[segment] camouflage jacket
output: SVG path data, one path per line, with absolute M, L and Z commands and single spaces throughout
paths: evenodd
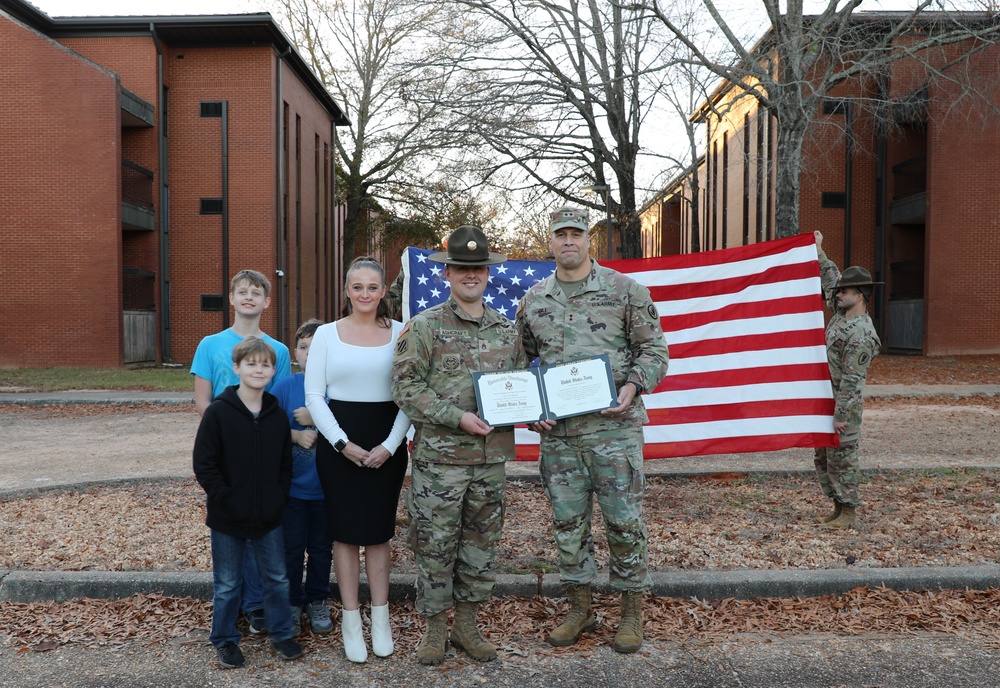
M 863 391 L 870 362 L 880 353 L 881 343 L 871 319 L 867 313 L 847 318 L 843 310 L 836 309 L 836 296 L 835 289 L 841 275 L 839 268 L 820 250 L 819 259 L 824 297 L 833 314 L 827 324 L 826 337 L 828 360 L 835 401 L 834 421 L 849 423 L 847 429 L 841 433 L 841 441 L 848 441 L 860 435 L 861 416 L 863 408 Z
M 392 371 L 392 391 L 395 402 L 410 418 L 415 429 L 412 457 L 414 462 L 421 461 L 454 464 L 498 463 L 514 458 L 514 433 L 512 427 L 497 428 L 486 437 L 470 435 L 458 427 L 464 412 L 478 410 L 471 372 L 524 368 L 528 362 L 514 323 L 487 306 L 481 324 L 462 310 L 450 297 L 447 302 L 426 310 L 412 318 L 397 340 Z
M 555 364 L 605 353 L 609 354 L 615 386 L 619 389 L 628 381 L 638 382 L 645 392 L 650 392 L 660 383 L 667 371 L 669 354 L 657 311 L 648 290 L 627 276 L 594 263 L 590 274 L 574 295 L 568 298 L 553 275 L 531 287 L 521 299 L 516 316 L 516 323 L 529 359 L 539 356 L 542 365 Z M 648 419 L 640 394 L 636 395 L 629 409 L 621 416 L 606 416 L 596 413 L 562 419 L 550 433 L 557 436 L 573 436 L 628 426 L 642 426 Z

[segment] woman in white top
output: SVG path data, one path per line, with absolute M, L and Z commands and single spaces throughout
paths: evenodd
M 388 611 L 389 576 L 391 555 L 389 540 L 394 536 L 396 511 L 407 464 L 405 436 L 411 422 L 392 400 L 390 381 L 393 353 L 402 324 L 390 319 L 383 268 L 371 257 L 356 258 L 348 270 L 346 280 L 347 301 L 342 319 L 317 328 L 310 349 L 310 362 L 305 375 L 306 405 L 321 436 L 317 444 L 317 471 L 324 490 L 328 514 L 329 535 L 334 541 L 333 560 L 343 608 L 341 627 L 347 659 L 363 663 L 367 658 L 359 607 L 360 547 L 364 547 L 365 568 L 371 593 L 371 634 L 373 651 L 378 657 L 392 654 L 393 644 Z

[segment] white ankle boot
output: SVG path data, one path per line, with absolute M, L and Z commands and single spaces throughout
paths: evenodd
M 348 660 L 357 663 L 364 663 L 367 659 L 367 650 L 363 635 L 360 609 L 350 610 L 344 609 L 342 613 L 341 628 L 345 653 Z
M 379 607 L 371 606 L 371 631 L 372 649 L 374 654 L 379 657 L 388 657 L 393 653 L 394 647 L 389 615 L 389 606 L 387 604 Z

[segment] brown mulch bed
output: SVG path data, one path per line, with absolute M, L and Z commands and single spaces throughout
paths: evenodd
M 868 567 L 947 566 L 992 563 L 1000 545 L 1000 473 L 988 470 L 942 469 L 920 473 L 882 473 L 868 479 L 860 529 L 832 534 L 817 529 L 814 518 L 827 508 L 812 477 L 764 477 L 730 473 L 693 480 L 649 479 L 645 503 L 652 570 L 825 569 L 849 566 Z M 211 557 L 204 519 L 203 492 L 192 478 L 57 490 L 0 503 L 0 569 L 25 570 L 210 571 Z M 507 519 L 498 555 L 498 570 L 505 573 L 543 573 L 556 571 L 556 555 L 549 529 L 551 510 L 538 482 L 510 480 Z M 413 562 L 401 526 L 393 543 L 394 571 L 413 573 Z M 607 547 L 599 517 L 594 517 L 599 566 L 607 567 Z
M 844 594 L 795 599 L 709 600 L 648 597 L 644 605 L 644 634 L 647 640 L 694 645 L 732 641 L 752 637 L 781 637 L 813 633 L 832 633 L 841 635 L 943 633 L 979 641 L 1000 648 L 1000 590 L 973 591 L 898 592 L 889 589 L 858 587 Z M 7 636 L 7 644 L 21 651 L 49 651 L 69 642 L 93 647 L 118 646 L 133 642 L 149 645 L 165 643 L 204 644 L 211 621 L 211 602 L 157 595 L 136 595 L 122 600 L 84 600 L 22 604 L 0 602 L 0 637 Z M 569 610 L 566 601 L 540 597 L 495 599 L 483 605 L 479 624 L 507 658 L 532 655 L 580 655 L 611 644 L 620 617 L 616 596 L 596 595 L 595 609 L 601 625 L 570 648 L 552 648 L 545 643 L 546 632 Z M 424 625 L 408 600 L 391 606 L 397 657 L 413 654 Z M 338 632 L 320 636 L 305 630 L 299 640 L 308 652 L 342 645 Z M 334 603 L 334 619 L 339 625 L 339 613 Z M 261 642 L 246 635 L 245 642 Z M 470 661 L 460 656 L 456 662 Z

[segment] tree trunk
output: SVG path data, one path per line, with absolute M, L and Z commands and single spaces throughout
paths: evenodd
M 780 238 L 793 236 L 799 233 L 800 215 L 800 191 L 802 164 L 802 148 L 809 122 L 808 118 L 803 114 L 779 119 L 776 162 L 776 190 L 775 237 Z
M 698 184 L 698 178 L 697 165 L 695 165 L 690 180 L 691 197 L 690 201 L 691 223 L 690 227 L 691 247 L 691 253 L 696 253 L 700 251 L 700 190 Z

